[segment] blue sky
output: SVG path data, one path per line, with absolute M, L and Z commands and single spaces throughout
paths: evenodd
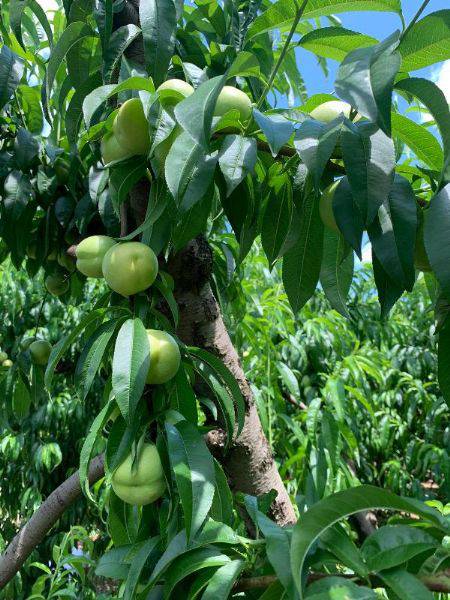
M 397 29 L 401 27 L 400 19 L 396 14 L 383 12 L 355 12 L 351 13 L 344 13 L 337 15 L 345 28 L 353 30 L 370 35 L 381 40 Z M 299 47 L 297 51 L 297 61 L 306 82 L 308 93 L 310 95 L 321 92 L 332 93 L 334 81 L 338 65 L 336 61 L 328 60 L 330 75 L 326 79 L 321 69 L 317 64 L 317 60 L 312 53 Z M 403 0 L 402 4 L 405 21 L 408 24 L 422 4 L 422 0 Z M 444 8 L 449 8 L 449 0 L 431 0 L 421 17 Z M 418 71 L 421 76 L 437 81 L 442 64 Z M 450 97 L 450 68 L 446 66 L 445 83 Z

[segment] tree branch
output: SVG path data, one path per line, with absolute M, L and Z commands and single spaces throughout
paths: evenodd
M 0 590 L 14 577 L 34 548 L 39 544 L 65 511 L 81 494 L 79 471 L 77 471 L 52 492 L 17 534 L 0 557 Z M 91 486 L 104 476 L 104 457 L 102 453 L 91 460 L 88 477 Z
M 443 570 L 432 575 L 420 576 L 418 578 L 431 592 L 446 593 L 450 593 L 450 569 Z M 265 589 L 279 580 L 275 575 L 266 575 L 257 577 L 243 578 L 236 582 L 233 588 L 235 592 L 240 592 L 255 589 Z M 322 573 L 318 572 L 308 574 L 308 584 L 329 577 L 336 576 L 336 574 L 330 573 Z M 367 585 L 367 580 L 363 580 L 352 574 L 339 574 L 338 577 L 342 579 L 347 579 L 351 580 L 358 585 Z M 373 577 L 373 587 L 379 585 L 379 580 Z

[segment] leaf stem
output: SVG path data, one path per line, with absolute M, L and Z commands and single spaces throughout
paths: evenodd
M 283 62 L 291 41 L 296 29 L 300 19 L 302 16 L 308 2 L 308 0 L 304 0 L 301 6 L 297 10 L 295 17 L 290 30 L 280 54 L 278 59 L 276 63 L 273 68 L 268 81 L 263 90 L 256 107 L 259 109 L 262 105 L 265 99 L 271 88 L 277 73 L 280 67 Z
M 413 26 L 417 21 L 425 9 L 428 4 L 429 4 L 430 0 L 424 0 L 424 1 L 409 24 L 406 28 L 401 35 L 401 39 L 402 41 Z

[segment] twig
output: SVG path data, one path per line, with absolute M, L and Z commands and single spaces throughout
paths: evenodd
M 411 21 L 407 27 L 403 32 L 401 35 L 401 41 L 405 38 L 407 34 L 413 26 L 417 21 L 425 9 L 428 4 L 429 4 L 430 0 L 424 0 L 424 1 Z
M 41 318 L 44 305 L 48 296 L 48 290 L 46 290 L 46 291 L 41 302 L 39 310 L 36 321 L 35 326 L 34 338 L 38 337 L 37 336 L 37 332 L 39 327 L 40 320 Z
M 277 73 L 280 67 L 284 60 L 286 54 L 289 48 L 291 40 L 294 34 L 298 24 L 302 16 L 308 2 L 308 0 L 304 0 L 301 6 L 297 11 L 292 25 L 278 59 L 276 63 L 273 68 L 268 80 L 262 92 L 257 104 L 258 110 L 262 105 L 265 99 L 271 88 Z
M 445 570 L 432 575 L 417 577 L 430 591 L 444 593 L 450 593 L 450 569 Z M 263 589 L 268 587 L 279 580 L 275 575 L 267 575 L 265 576 L 244 578 L 239 580 L 234 586 L 234 592 L 240 592 L 255 589 Z M 330 573 L 322 573 L 318 572 L 308 574 L 308 584 L 329 577 L 336 576 L 336 574 Z M 351 580 L 358 585 L 367 585 L 367 580 L 360 579 L 359 577 L 351 574 L 339 574 L 338 578 Z M 380 582 L 375 577 L 369 578 L 374 585 L 379 585 Z
M 14 577 L 34 548 L 41 542 L 65 511 L 81 494 L 81 489 L 79 471 L 76 471 L 49 495 L 29 520 L 16 535 L 0 557 L 0 590 Z M 88 478 L 91 486 L 104 476 L 104 455 L 100 454 L 93 459 L 90 464 Z

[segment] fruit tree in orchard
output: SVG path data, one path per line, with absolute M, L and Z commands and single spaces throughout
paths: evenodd
M 449 58 L 449 9 L 439 10 L 405 20 L 400 0 L 364 2 L 323 0 L 217 1 L 128 0 L 124 2 L 67 0 L 51 20 L 37 3 L 11 0 L 0 8 L 0 128 L 1 258 L 43 284 L 44 294 L 36 308 L 34 336 L 0 354 L 1 378 L 15 401 L 5 404 L 5 424 L 15 435 L 21 428 L 20 408 L 39 410 L 40 399 L 56 392 L 60 371 L 71 371 L 80 403 L 100 398 L 98 412 L 70 469 L 80 469 L 45 500 L 0 557 L 0 586 L 19 584 L 16 574 L 64 511 L 82 492 L 97 509 L 108 535 L 97 564 L 97 576 L 115 579 L 113 597 L 141 600 L 153 598 L 284 598 L 288 600 L 340 597 L 378 598 L 376 588 L 388 598 L 431 598 L 432 591 L 449 591 L 444 542 L 450 531 L 442 508 L 377 487 L 360 466 L 354 421 L 342 415 L 349 386 L 324 388 L 322 397 L 299 402 L 292 396 L 307 373 L 291 373 L 288 444 L 297 445 L 295 461 L 273 456 L 264 410 L 271 401 L 271 376 L 265 390 L 258 390 L 243 371 L 233 340 L 236 316 L 231 313 L 246 289 L 236 277 L 261 246 L 267 274 L 284 286 L 285 295 L 276 291 L 273 313 L 291 310 L 295 327 L 300 311 L 320 287 L 334 311 L 350 321 L 358 318 L 360 295 L 348 293 L 364 245 L 369 242 L 381 319 L 387 319 L 396 302 L 424 277 L 435 312 L 441 394 L 450 401 L 450 112 L 440 87 L 413 72 Z M 369 10 L 393 13 L 399 28 L 380 40 L 343 27 L 336 14 Z M 328 58 L 339 62 L 332 94 L 307 95 L 297 49 L 314 52 L 325 72 Z M 83 291 L 89 303 L 69 333 L 45 340 L 39 330 L 49 301 L 78 308 Z M 361 512 L 381 508 L 380 529 L 361 526 Z M 312 472 L 302 467 L 307 449 L 315 452 Z M 374 410 L 363 393 L 357 410 Z M 320 445 L 311 431 L 312 422 L 321 426 Z M 335 475 L 338 460 L 345 466 L 345 478 Z M 325 418 L 325 405 L 333 407 L 333 419 Z M 428 122 L 415 118 L 418 106 Z M 254 298 L 254 319 L 261 318 Z

